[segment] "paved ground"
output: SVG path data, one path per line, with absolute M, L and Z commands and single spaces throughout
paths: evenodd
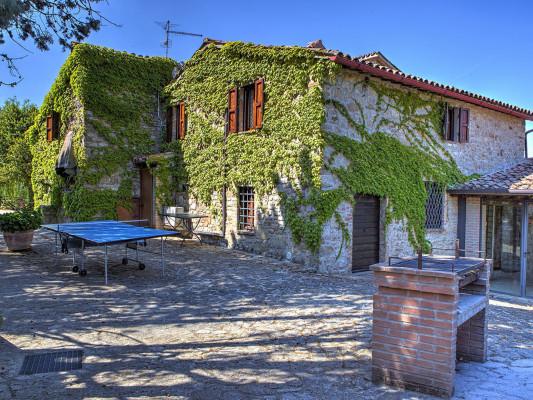
M 351 277 L 327 277 L 303 271 L 294 266 L 266 258 L 210 247 L 168 245 L 173 255 L 163 278 L 156 263 L 148 259 L 145 272 L 130 266 L 112 268 L 109 287 L 103 286 L 102 265 L 94 262 L 89 265 L 89 275 L 83 279 L 69 271 L 69 259 L 64 256 L 55 261 L 40 234 L 33 252 L 22 254 L 8 253 L 0 241 L 0 310 L 6 318 L 0 334 L 0 399 L 286 399 L 431 399 L 412 392 L 397 391 L 370 383 L 371 279 L 369 272 Z M 531 399 L 533 392 L 533 302 L 499 298 L 491 300 L 489 345 L 490 362 L 483 364 L 460 364 L 456 384 L 456 399 Z M 18 375 L 23 356 L 39 351 L 81 347 L 85 353 L 83 370 L 25 376 Z

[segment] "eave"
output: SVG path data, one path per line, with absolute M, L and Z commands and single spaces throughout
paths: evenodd
M 528 110 L 505 104 L 495 100 L 490 99 L 454 88 L 446 86 L 420 78 L 405 74 L 399 71 L 383 68 L 354 60 L 341 55 L 329 56 L 330 60 L 349 69 L 365 73 L 386 80 L 440 95 L 449 98 L 457 100 L 516 117 L 525 120 L 533 120 L 533 111 Z

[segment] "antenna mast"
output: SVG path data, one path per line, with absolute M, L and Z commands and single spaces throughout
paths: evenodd
M 162 45 L 165 49 L 165 57 L 168 58 L 169 47 L 170 48 L 172 44 L 170 40 L 170 35 L 172 34 L 177 35 L 181 35 L 199 37 L 203 37 L 203 35 L 194 33 L 173 30 L 174 24 L 171 24 L 170 20 L 167 20 L 164 24 L 160 23 L 159 23 L 163 28 L 165 31 L 165 40 Z

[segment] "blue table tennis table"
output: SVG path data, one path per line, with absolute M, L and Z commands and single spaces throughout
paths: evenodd
M 126 244 L 126 255 L 121 264 L 128 264 L 127 252 L 128 247 L 136 250 L 136 261 L 139 265 L 139 269 L 144 269 L 144 265 L 138 259 L 139 246 L 148 239 L 160 238 L 161 242 L 160 255 L 160 262 L 163 273 L 165 268 L 164 261 L 164 239 L 169 236 L 173 236 L 178 234 L 178 232 L 166 230 L 154 229 L 131 224 L 140 222 L 138 221 L 125 221 L 101 220 L 88 222 L 50 224 L 42 225 L 41 227 L 55 233 L 56 240 L 55 244 L 56 254 L 58 253 L 58 238 L 61 244 L 62 252 L 67 253 L 69 247 L 80 250 L 81 264 L 79 268 L 75 265 L 76 263 L 75 250 L 73 253 L 73 272 L 79 272 L 82 277 L 86 274 L 84 259 L 84 251 L 86 247 L 104 246 L 104 260 L 105 282 L 107 286 L 108 280 L 108 247 L 114 245 Z

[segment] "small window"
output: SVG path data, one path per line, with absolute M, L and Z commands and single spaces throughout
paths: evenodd
M 448 141 L 463 143 L 469 142 L 469 110 L 464 108 L 452 107 L 446 106 L 444 126 L 444 138 Z
M 444 188 L 442 185 L 432 182 L 426 182 L 425 185 L 427 196 L 426 204 L 425 208 L 426 214 L 426 218 L 425 227 L 428 229 L 439 229 L 443 228 L 444 210 Z
M 243 87 L 239 88 L 238 93 L 238 97 L 239 101 L 238 106 L 238 116 L 239 114 L 238 123 L 238 131 L 243 132 L 250 130 L 254 128 L 253 113 L 254 91 L 254 85 L 250 84 Z
M 167 144 L 177 139 L 184 139 L 185 137 L 187 125 L 185 103 L 180 101 L 177 106 L 170 106 L 167 108 L 166 123 L 166 138 Z
M 51 141 L 59 138 L 59 114 L 56 112 L 52 112 L 51 114 L 46 117 L 46 129 L 47 141 Z
M 238 231 L 247 231 L 249 232 L 254 231 L 255 217 L 254 195 L 254 191 L 252 187 L 247 186 L 245 187 L 240 187 L 239 190 L 238 217 Z
M 229 133 L 244 132 L 254 129 L 259 129 L 262 127 L 264 100 L 264 92 L 263 94 L 264 83 L 264 79 L 259 79 L 251 84 L 236 88 L 230 90 L 228 98 L 228 129 Z

